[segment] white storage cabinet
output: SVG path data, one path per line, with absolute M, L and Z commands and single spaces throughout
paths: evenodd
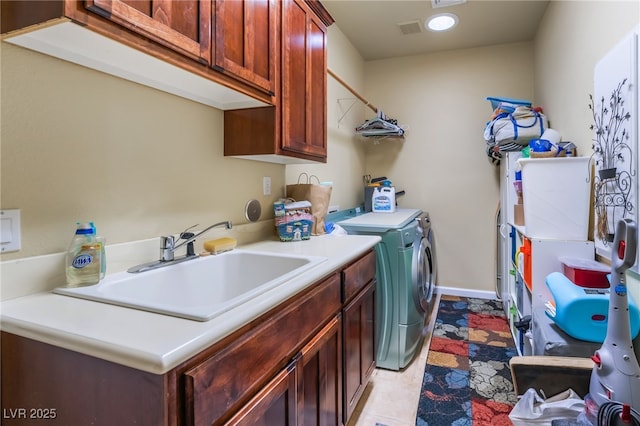
M 549 239 L 529 237 L 526 228 L 526 217 L 524 226 L 515 226 L 513 208 L 517 201 L 517 195 L 513 184 L 517 167 L 517 161 L 521 156 L 521 152 L 508 152 L 504 154 L 500 169 L 501 209 L 498 237 L 498 273 L 497 277 L 499 291 L 515 343 L 521 356 L 535 354 L 535 343 L 531 337 L 534 333 L 524 333 L 515 327 L 515 323 L 530 315 L 535 307 L 542 306 L 552 297 L 545 283 L 546 276 L 553 272 L 562 271 L 562 265 L 558 258 L 565 256 L 593 259 L 595 255 L 594 242 L 585 240 Z M 530 252 L 523 265 L 517 266 L 517 250 L 525 245 L 525 239 L 530 241 Z M 529 282 L 525 284 L 524 271 L 528 262 L 531 270 Z M 527 201 L 525 196 L 525 207 Z

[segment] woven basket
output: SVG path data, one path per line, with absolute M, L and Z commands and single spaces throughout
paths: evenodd
M 530 151 L 530 157 L 533 158 L 545 158 L 562 157 L 566 157 L 566 152 L 564 149 L 560 151 L 559 155 L 558 152 L 558 148 L 556 147 L 551 147 L 553 148 L 549 151 L 539 152 L 534 151 Z

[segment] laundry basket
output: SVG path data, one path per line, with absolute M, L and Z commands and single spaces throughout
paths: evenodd
M 531 238 L 550 239 L 587 240 L 590 205 L 589 201 L 591 182 L 590 157 L 565 157 L 563 158 L 531 158 L 518 160 L 522 171 L 523 200 L 524 204 L 524 220 L 527 236 Z

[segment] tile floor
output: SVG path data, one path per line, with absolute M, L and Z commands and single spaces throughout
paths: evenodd
M 418 403 L 431 335 L 436 315 L 436 311 L 441 296 L 437 295 L 434 311 L 431 316 L 428 328 L 429 333 L 425 337 L 421 351 L 405 369 L 398 372 L 384 369 L 375 369 L 371 379 L 355 411 L 347 426 L 415 426 Z

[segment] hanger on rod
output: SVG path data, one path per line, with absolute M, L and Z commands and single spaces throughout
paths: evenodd
M 378 136 L 404 136 L 404 129 L 397 125 L 397 121 L 386 116 L 382 111 L 378 111 L 376 117 L 366 121 L 361 125 L 356 128 L 356 134 L 367 137 Z

